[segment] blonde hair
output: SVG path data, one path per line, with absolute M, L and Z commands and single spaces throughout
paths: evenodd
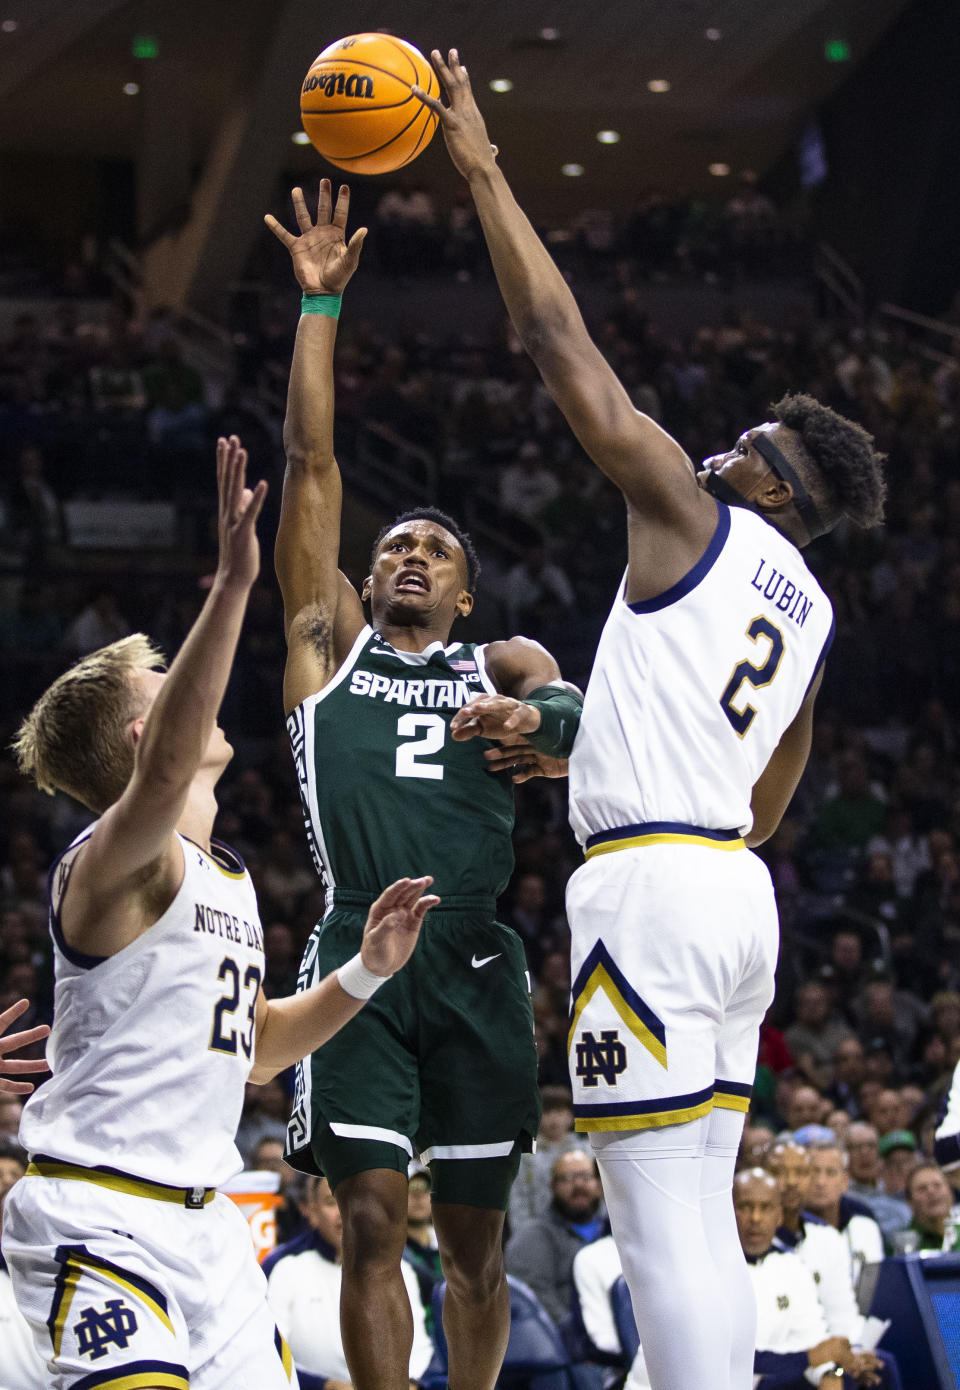
M 134 768 L 134 746 L 126 734 L 128 724 L 146 711 L 147 700 L 132 676 L 137 671 L 166 667 L 164 656 L 146 635 L 137 633 L 90 653 L 57 678 L 38 700 L 21 725 L 12 744 L 20 771 L 33 779 L 38 787 L 49 794 L 61 789 L 100 814 L 121 797 Z

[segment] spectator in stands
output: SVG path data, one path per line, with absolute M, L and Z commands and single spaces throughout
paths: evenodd
M 302 1390 L 350 1390 L 349 1373 L 342 1344 L 339 1315 L 342 1248 L 342 1222 L 337 1204 L 325 1178 L 305 1176 L 300 1206 L 310 1229 L 273 1251 L 262 1264 L 267 1277 L 268 1297 L 281 1333 L 289 1346 Z M 404 1260 L 401 1270 L 413 1317 L 414 1336 L 409 1365 L 410 1381 L 417 1382 L 431 1360 L 433 1349 L 426 1327 L 416 1277 L 411 1266 Z
M 833 1050 L 831 1061 L 832 1080 L 828 1093 L 835 1106 L 844 1110 L 851 1116 L 857 1116 L 859 1112 L 857 1094 L 865 1075 L 863 1045 L 854 1035 L 840 1041 Z
M 748 1119 L 741 1136 L 737 1166 L 741 1168 L 762 1167 L 774 1141 L 774 1135 L 767 1126 L 755 1123 Z
M 794 1143 L 776 1144 L 768 1155 L 766 1167 L 778 1184 L 782 1207 L 782 1220 L 777 1234 L 784 1247 L 795 1250 L 813 1274 L 829 1334 L 846 1337 L 853 1345 L 861 1340 L 862 1318 L 856 1303 L 847 1244 L 838 1230 L 813 1215 L 806 1204 L 813 1176 L 810 1156 L 806 1149 Z
M 560 627 L 573 611 L 575 603 L 574 591 L 564 570 L 549 558 L 546 548 L 540 543 L 528 548 L 524 556 L 507 572 L 507 622 L 513 630 L 530 635 L 541 633 L 552 624 Z
M 862 992 L 854 1001 L 853 1012 L 863 1037 L 882 1036 L 887 1040 L 896 1062 L 902 1065 L 912 1053 L 921 1029 L 926 1021 L 927 1011 L 921 1000 L 907 990 L 897 988 L 891 975 L 882 973 L 868 981 Z
M 5 1390 L 45 1390 L 49 1383 L 46 1367 L 35 1349 L 30 1328 L 14 1300 L 12 1284 L 3 1256 L 0 1252 L 0 1385 Z M 15 1183 L 23 1177 L 27 1166 L 27 1155 L 12 1139 L 0 1137 L 0 1236 L 2 1232 L 4 1199 Z
M 882 1140 L 884 1136 L 899 1128 L 902 1108 L 899 1092 L 891 1087 L 886 1087 L 877 1092 L 867 1107 L 869 1121 L 873 1124 Z
M 418 1285 L 428 1333 L 433 1337 L 432 1297 L 434 1288 L 444 1278 L 432 1218 L 431 1197 L 432 1181 L 430 1171 L 426 1165 L 415 1161 L 410 1165 L 408 1177 L 408 1208 L 407 1237 L 403 1257 L 413 1269 Z
M 787 1130 L 793 1133 L 811 1124 L 819 1124 L 830 1106 L 814 1086 L 802 1084 L 792 1088 L 785 1104 L 784 1115 Z
M 511 1234 L 517 1233 L 525 1222 L 534 1217 L 544 1217 L 548 1212 L 552 1199 L 552 1170 L 557 1156 L 574 1150 L 591 1153 L 587 1136 L 579 1136 L 573 1131 L 574 1115 L 571 1090 L 565 1085 L 543 1085 L 541 1089 L 542 1114 L 534 1152 L 521 1155 L 519 1172 L 512 1188 L 508 1210 Z
M 576 1252 L 573 1263 L 573 1325 L 585 1338 L 581 1359 L 599 1366 L 626 1368 L 625 1350 L 614 1313 L 612 1294 L 614 1285 L 622 1276 L 621 1261 L 612 1235 L 605 1235 Z M 647 1390 L 650 1385 L 641 1349 L 629 1371 L 623 1390 Z
M 602 1192 L 597 1166 L 592 1156 L 579 1150 L 560 1155 L 554 1160 L 551 1178 L 551 1205 L 544 1216 L 531 1218 L 520 1226 L 507 1243 L 505 1254 L 507 1272 L 525 1283 L 531 1288 L 552 1318 L 559 1323 L 570 1310 L 573 1260 L 577 1251 L 607 1231 L 607 1224 L 600 1212 Z
M 918 1146 L 916 1138 L 910 1130 L 894 1129 L 880 1136 L 878 1146 L 882 1167 L 882 1177 L 884 1192 L 900 1199 L 904 1197 L 909 1173 L 918 1165 Z
M 817 844 L 832 848 L 839 846 L 854 850 L 864 850 L 872 837 L 880 833 L 886 816 L 885 804 L 872 787 L 865 757 L 858 751 L 851 749 L 840 758 L 838 769 L 838 785 L 835 793 L 824 802 L 814 820 L 812 835 Z
M 110 589 L 98 587 L 89 600 L 70 624 L 63 637 L 63 648 L 68 660 L 74 660 L 102 647 L 129 635 L 132 630 L 129 623 L 120 608 L 116 594 Z
M 786 1030 L 784 1035 L 787 1046 L 795 1059 L 808 1054 L 817 1065 L 823 1066 L 830 1063 L 834 1052 L 839 1043 L 854 1036 L 853 1031 L 831 1007 L 829 991 L 819 981 L 809 980 L 798 988 L 795 1004 L 795 1020 Z
M 868 1206 L 849 1194 L 848 1158 L 839 1143 L 821 1142 L 808 1147 L 811 1175 L 806 1201 L 809 1211 L 840 1233 L 845 1239 L 849 1253 L 851 1282 L 856 1290 L 864 1265 L 881 1262 L 884 1254 L 882 1233 Z
M 23 1107 L 21 1102 L 17 1097 L 9 1095 L 0 1095 L 0 1138 L 16 1140 L 19 1133 L 20 1119 Z
M 894 1253 L 918 1250 L 938 1251 L 959 1249 L 956 1224 L 952 1223 L 948 1232 L 948 1223 L 956 1197 L 938 1164 L 926 1162 L 916 1165 L 906 1179 L 906 1196 L 911 1212 L 910 1225 L 894 1237 Z
M 852 1123 L 847 1133 L 846 1148 L 850 1173 L 849 1192 L 866 1203 L 880 1226 L 885 1242 L 889 1246 L 896 1231 L 904 1228 L 910 1223 L 911 1213 L 906 1202 L 886 1193 L 881 1180 L 881 1162 L 879 1148 L 879 1137 L 873 1125 L 860 1121 Z
M 268 1137 L 284 1143 L 290 1108 L 290 1099 L 280 1075 L 261 1085 L 247 1084 L 243 1111 L 236 1139 L 236 1143 L 246 1166 L 250 1167 L 253 1154 L 261 1140 Z
M 498 499 L 505 516 L 516 517 L 536 525 L 547 505 L 559 496 L 561 489 L 557 475 L 544 461 L 542 448 L 536 440 L 525 440 L 521 445 L 515 462 L 507 466 L 499 477 Z
M 748 1264 L 757 1304 L 756 1349 L 753 1368 L 762 1388 L 765 1376 L 781 1390 L 805 1390 L 810 1384 L 819 1385 L 836 1370 L 856 1378 L 862 1385 L 880 1384 L 880 1365 L 873 1353 L 855 1353 L 846 1337 L 829 1334 L 811 1271 L 794 1251 L 786 1250 L 776 1242 L 782 1211 L 777 1181 L 760 1168 L 738 1172 L 734 1179 L 733 1198 L 738 1230 Z

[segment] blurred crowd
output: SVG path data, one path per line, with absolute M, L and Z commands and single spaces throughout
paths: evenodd
M 571 282 L 588 259 L 612 286 L 607 308 L 589 326 L 638 408 L 656 418 L 697 459 L 726 449 L 786 391 L 804 389 L 870 429 L 889 458 L 888 524 L 866 536 L 841 527 L 807 554 L 836 608 L 837 636 L 820 693 L 811 762 L 780 831 L 761 851 L 773 874 L 784 929 L 777 995 L 766 1024 L 746 1141 L 747 1169 L 769 1169 L 771 1147 L 826 1145 L 890 1251 L 944 1241 L 956 1195 L 930 1165 L 933 1122 L 960 1050 L 960 354 L 934 353 L 902 331 L 816 315 L 813 292 L 772 322 L 740 310 L 733 291 L 723 323 L 682 332 L 646 312 L 643 287 L 651 265 L 674 269 L 695 259 L 690 219 L 651 202 L 626 241 L 590 219 L 571 233 L 580 249 Z M 3 749 L 34 696 L 69 660 L 133 630 L 146 630 L 172 655 L 200 607 L 211 556 L 212 439 L 236 431 L 274 487 L 263 522 L 263 554 L 269 558 L 280 490 L 282 395 L 299 305 L 265 294 L 257 321 L 233 337 L 215 370 L 175 316 L 76 299 L 37 302 L 0 332 L 0 741 Z M 484 640 L 519 631 L 543 641 L 581 685 L 625 562 L 622 501 L 580 451 L 504 320 L 491 285 L 492 333 L 436 319 L 390 335 L 344 310 L 336 359 L 337 447 L 349 489 L 368 507 L 362 451 L 371 447 L 411 502 L 429 476 L 435 500 L 473 527 L 484 567 L 475 635 Z M 223 784 L 217 834 L 244 855 L 258 889 L 265 934 L 268 996 L 294 990 L 300 952 L 322 909 L 323 893 L 310 864 L 281 716 L 282 621 L 269 560 L 253 596 L 222 719 L 238 752 Z M 513 1243 L 531 1221 L 549 1218 L 602 1237 L 601 1193 L 567 1201 L 593 1168 L 565 1119 L 568 940 L 562 893 L 579 854 L 567 827 L 564 784 L 534 781 L 518 790 L 515 872 L 500 914 L 523 938 L 532 975 L 538 1047 L 548 1104 L 539 1159 L 524 1163 L 510 1216 Z M 45 896 L 48 864 L 89 818 L 77 805 L 30 789 L 0 750 L 0 1010 L 21 996 L 32 1002 L 22 1027 L 51 1019 L 52 983 Z M 108 554 L 78 546 L 72 507 L 105 499 L 170 503 L 174 525 L 166 551 Z M 440 273 L 477 273 L 483 255 L 466 207 L 440 235 L 434 217 L 412 233 L 387 195 L 379 215 L 380 267 L 404 275 L 427 254 L 410 250 L 428 232 Z M 239 1141 L 246 1164 L 258 1163 L 257 1145 L 282 1141 L 290 1090 L 283 1080 L 250 1092 Z M 322 1217 L 323 1192 L 301 1186 L 289 1197 L 285 1235 L 336 1248 Z M 741 212 L 758 246 L 787 244 L 771 227 L 772 208 Z M 518 1265 L 527 1283 L 552 1246 L 532 1243 Z M 15 1136 L 19 1102 L 0 1100 L 0 1135 Z M 716 222 L 719 256 L 739 224 L 729 210 Z M 374 525 L 347 566 L 357 581 Z M 836 1196 L 813 1207 L 836 1226 Z M 761 253 L 742 263 L 754 274 L 771 269 Z M 430 1256 L 413 1265 L 425 1295 Z

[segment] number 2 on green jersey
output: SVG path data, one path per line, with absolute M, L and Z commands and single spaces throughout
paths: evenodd
M 414 742 L 401 743 L 396 750 L 395 772 L 397 777 L 411 777 L 442 781 L 444 774 L 443 764 L 422 761 L 428 757 L 441 751 L 444 744 L 446 733 L 446 723 L 442 717 L 432 714 L 407 713 L 399 717 L 397 724 L 397 735 L 405 739 L 415 738 L 423 729 L 425 735 Z

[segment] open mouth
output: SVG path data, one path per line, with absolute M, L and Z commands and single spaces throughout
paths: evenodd
M 414 572 L 407 572 L 399 577 L 396 588 L 399 593 L 429 593 L 429 583 L 424 575 Z

